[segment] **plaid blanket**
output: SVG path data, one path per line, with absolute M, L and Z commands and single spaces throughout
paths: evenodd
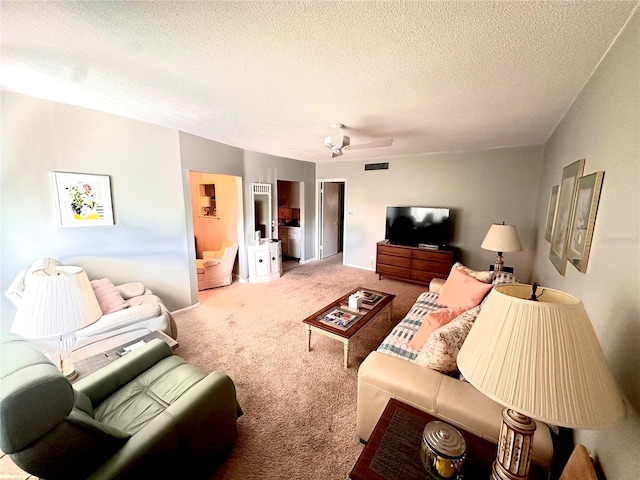
M 417 356 L 419 352 L 413 349 L 409 343 L 420 326 L 425 315 L 432 311 L 446 307 L 437 303 L 439 295 L 438 293 L 425 292 L 420 295 L 411 309 L 405 317 L 392 331 L 384 340 L 377 350 L 390 355 L 410 360 L 414 360 Z

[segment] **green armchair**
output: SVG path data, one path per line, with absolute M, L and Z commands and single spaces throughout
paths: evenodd
M 91 479 L 168 478 L 189 472 L 207 474 L 220 464 L 233 446 L 237 435 L 236 421 L 242 412 L 237 402 L 234 382 L 226 375 L 219 372 L 207 373 L 184 362 L 162 340 L 154 340 L 72 385 L 36 347 L 18 336 L 7 334 L 3 336 L 0 360 L 0 448 L 23 470 L 48 480 L 86 478 Z

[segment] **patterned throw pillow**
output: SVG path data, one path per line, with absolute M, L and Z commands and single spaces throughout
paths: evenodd
M 438 371 L 449 374 L 457 372 L 457 356 L 468 334 L 480 311 L 480 305 L 464 312 L 449 323 L 433 332 L 414 361 L 419 364 Z
M 491 282 L 493 286 L 501 284 L 520 283 L 513 273 L 511 273 L 504 271 L 499 271 L 497 272 L 490 272 L 494 275 Z
M 465 266 L 459 262 L 456 262 L 451 269 L 454 269 L 460 271 L 466 275 L 484 283 L 491 283 L 493 278 L 493 271 L 479 271 L 473 270 Z

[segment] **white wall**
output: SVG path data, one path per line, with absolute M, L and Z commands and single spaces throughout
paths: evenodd
M 51 255 L 66 263 L 84 266 L 90 278 L 107 276 L 117 283 L 140 280 L 162 297 L 170 309 L 190 304 L 187 249 L 185 238 L 185 220 L 177 132 L 168 129 L 112 115 L 2 91 L 2 125 L 1 230 L 2 292 L 6 289 L 20 269 L 26 268 L 36 259 Z M 50 174 L 54 171 L 110 175 L 115 221 L 115 226 L 79 228 L 57 228 Z M 2 324 L 7 327 L 16 311 L 13 305 L 2 295 Z
M 462 153 L 445 153 L 388 159 L 389 170 L 364 171 L 363 162 L 349 162 L 345 155 L 342 160 L 317 164 L 318 180 L 346 178 L 344 260 L 345 264 L 371 269 L 370 257 L 376 258 L 376 243 L 385 237 L 386 206 L 397 205 L 447 207 L 452 209 L 453 238 L 450 243 L 460 249 L 461 260 L 470 267 L 485 270 L 494 262 L 496 254 L 479 248 L 491 224 L 504 221 L 516 225 L 524 251 L 505 254 L 505 264 L 515 267 L 515 272 L 522 281 L 529 281 L 533 251 L 532 227 L 542 155 L 542 146 L 504 148 Z
M 640 376 L 637 369 L 640 364 L 640 90 L 640 14 L 636 13 L 628 26 L 602 62 L 546 144 L 536 212 L 537 240 L 533 274 L 538 283 L 571 293 L 583 301 L 615 377 L 628 401 L 628 420 L 622 428 L 602 431 L 579 431 L 575 436 L 598 456 L 608 480 L 636 479 L 640 470 Z M 586 158 L 585 174 L 601 170 L 605 172 L 587 271 L 582 273 L 567 264 L 565 277 L 560 276 L 548 258 L 550 243 L 544 240 L 544 226 L 549 194 L 552 186 L 560 182 L 563 167 L 580 158 Z

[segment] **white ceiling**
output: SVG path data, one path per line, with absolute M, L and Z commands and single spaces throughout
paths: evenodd
M 393 137 L 392 147 L 347 151 L 340 161 L 368 159 L 433 152 L 474 150 L 503 146 L 539 144 L 545 142 L 638 5 L 637 1 L 477 2 L 319 2 L 1 2 L 2 89 L 122 115 L 190 133 L 244 149 L 308 161 L 329 161 L 331 152 L 322 144 L 331 123 L 345 123 L 353 145 Z

